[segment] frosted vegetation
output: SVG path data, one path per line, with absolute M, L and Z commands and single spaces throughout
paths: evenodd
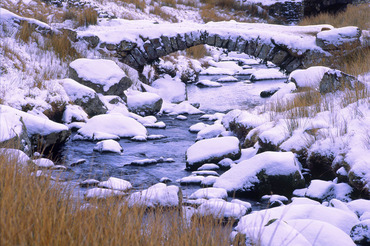
M 81 245 L 342 245 L 367 245 L 370 241 L 370 67 L 370 4 L 348 5 L 345 12 L 335 15 L 323 14 L 286 25 L 287 19 L 269 14 L 268 7 L 285 1 L 193 0 L 87 0 L 75 1 L 3 0 L 0 7 L 0 245 L 56 245 L 60 244 Z M 208 45 L 199 45 L 160 57 L 139 71 L 122 62 L 133 41 L 148 52 L 148 39 L 196 29 L 231 37 L 252 37 L 285 46 L 276 53 L 300 57 L 312 51 L 311 66 L 298 69 L 288 74 L 273 63 L 247 54 Z M 152 157 L 148 148 L 167 141 L 174 122 L 193 134 L 180 158 L 169 156 Z M 119 171 L 108 177 L 70 178 L 81 165 L 85 171 L 104 167 L 83 158 L 71 163 L 63 149 L 67 145 L 92 154 L 92 158 L 106 156 L 104 165 L 117 167 Z M 144 149 L 135 160 L 123 163 L 127 145 Z M 148 167 L 151 183 L 136 184 L 131 171 L 139 173 Z M 329 65 L 319 54 L 331 54 L 336 57 Z M 181 177 L 173 176 L 169 169 L 177 169 L 181 161 Z M 156 165 L 169 171 L 156 177 Z M 266 46 L 254 47 L 261 54 Z M 192 94 L 205 93 L 194 100 Z M 163 153 L 180 151 L 163 149 Z

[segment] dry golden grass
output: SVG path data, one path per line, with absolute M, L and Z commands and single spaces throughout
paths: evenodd
M 110 198 L 104 201 L 92 200 L 82 208 L 82 201 L 77 198 L 71 190 L 72 186 L 53 181 L 47 177 L 41 178 L 31 174 L 32 168 L 22 167 L 14 157 L 0 153 L 0 245 L 127 245 L 213 245 L 230 245 L 228 237 L 232 226 L 209 218 L 194 218 L 190 226 L 178 209 L 160 209 L 149 211 L 140 207 L 128 207 L 121 198 Z
M 78 11 L 77 20 L 78 26 L 83 26 L 96 25 L 97 23 L 98 14 L 97 11 L 92 8 L 84 8 L 82 12 Z
M 136 8 L 140 9 L 141 11 L 145 10 L 145 9 L 147 5 L 145 0 L 118 0 L 116 1 L 120 1 L 127 4 L 134 4 Z
M 205 45 L 198 45 L 189 48 L 185 50 L 186 54 L 186 56 L 195 59 L 200 59 L 206 57 L 204 56 L 209 56 L 210 54 L 208 50 Z
M 298 25 L 305 25 L 326 24 L 330 24 L 335 27 L 352 26 L 357 26 L 363 30 L 370 29 L 370 7 L 368 3 L 353 5 L 348 5 L 346 10 L 342 12 L 335 14 L 321 13 L 316 16 L 304 18 Z
M 232 18 L 228 15 L 224 15 L 220 14 L 220 11 L 213 6 L 215 5 L 208 4 L 201 6 L 200 13 L 202 18 L 204 22 L 217 21 L 227 21 L 231 19 Z
M 162 9 L 161 6 L 156 5 L 154 8 L 150 9 L 150 13 L 161 17 L 162 19 L 170 22 L 175 23 L 179 22 L 176 16 L 174 15 L 172 15 Z
M 44 49 L 53 51 L 62 61 L 71 61 L 78 58 L 79 56 L 78 52 L 76 51 L 68 37 L 68 33 L 66 33 L 58 35 L 56 34 L 49 35 L 46 40 Z

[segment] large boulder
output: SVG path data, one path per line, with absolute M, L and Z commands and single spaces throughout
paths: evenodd
M 290 196 L 295 189 L 304 187 L 305 183 L 303 176 L 302 176 L 298 162 L 292 152 L 269 152 L 269 151 L 257 155 L 234 166 L 219 177 L 214 184 L 214 187 L 219 188 L 225 188 L 230 194 L 243 195 L 250 195 L 260 197 L 263 195 L 272 193 Z
M 127 104 L 128 108 L 130 111 L 143 116 L 148 115 L 153 115 L 159 112 L 161 109 L 163 101 L 161 97 L 154 93 L 148 92 L 131 91 L 127 96 Z
M 73 103 L 82 107 L 87 114 L 91 117 L 100 114 L 104 114 L 108 111 L 106 107 L 97 94 L 94 90 L 88 87 L 83 85 L 72 79 L 64 79 L 60 81 L 60 82 L 64 88 L 68 96 Z
M 318 33 L 316 37 L 316 44 L 323 49 L 328 51 L 335 50 L 339 50 L 343 51 L 348 50 L 353 50 L 361 45 L 360 39 L 362 31 L 358 27 L 352 26 L 345 27 L 329 30 L 325 30 Z
M 124 91 L 132 85 L 132 81 L 127 77 L 125 73 L 114 61 L 101 59 L 94 59 L 80 58 L 70 63 L 69 68 L 69 76 L 73 79 L 80 83 L 93 89 L 97 92 L 106 95 L 117 95 L 125 99 Z
M 31 142 L 33 150 L 46 151 L 50 150 L 62 144 L 67 140 L 71 133 L 67 126 L 54 122 L 48 119 L 39 117 L 4 105 L 0 105 L 0 114 L 14 115 L 10 117 L 14 119 L 17 117 L 23 121 L 24 125 L 27 130 L 27 135 Z
M 341 71 L 333 69 L 330 70 L 326 72 L 325 72 L 321 80 L 319 85 L 320 93 L 323 94 L 338 91 L 336 90 L 353 89 L 359 89 L 363 88 L 364 85 L 360 82 L 354 76 L 344 73 Z
M 239 145 L 239 141 L 237 137 L 227 136 L 229 137 L 224 137 L 207 139 L 201 140 L 190 146 L 186 152 L 186 165 L 187 169 L 193 170 L 197 170 L 202 164 L 209 163 L 217 163 L 223 159 L 227 158 L 234 159 L 234 160 L 240 158 L 241 152 Z

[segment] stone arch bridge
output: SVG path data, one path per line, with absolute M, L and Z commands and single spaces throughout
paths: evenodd
M 229 51 L 235 51 L 253 56 L 263 60 L 272 62 L 288 73 L 298 68 L 303 68 L 322 63 L 332 57 L 331 47 L 326 48 L 325 43 L 317 41 L 316 35 L 324 30 L 333 30 L 333 26 L 327 25 L 303 26 L 288 26 L 254 23 L 239 23 L 234 21 L 222 22 L 212 22 L 205 24 L 183 23 L 160 23 L 142 20 L 138 21 L 122 20 L 115 20 L 105 21 L 97 26 L 91 26 L 87 30 L 78 32 L 78 39 L 85 39 L 93 48 L 96 47 L 100 53 L 110 53 L 119 58 L 120 61 L 140 71 L 147 65 L 161 57 L 180 50 L 184 50 L 190 47 L 203 44 L 223 48 Z

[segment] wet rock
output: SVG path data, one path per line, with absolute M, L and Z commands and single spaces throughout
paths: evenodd
M 260 94 L 261 99 L 262 98 L 266 98 L 270 97 L 276 93 L 279 89 L 280 88 L 273 88 L 271 89 L 262 91 Z
M 97 185 L 101 182 L 95 179 L 87 179 L 79 183 L 79 186 L 83 188 L 93 187 L 95 186 L 99 186 Z
M 73 162 L 69 165 L 72 167 L 80 165 L 84 163 L 86 163 L 87 160 L 85 159 L 80 159 L 78 160 Z
M 90 35 L 92 36 L 85 36 L 81 38 L 86 41 L 90 46 L 90 47 L 94 49 L 95 48 L 96 48 L 100 41 L 99 37 L 94 35 Z

